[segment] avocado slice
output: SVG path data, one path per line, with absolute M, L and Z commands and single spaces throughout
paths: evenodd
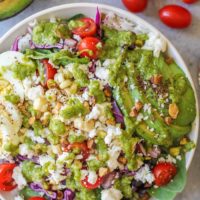
M 28 6 L 32 1 L 33 0 L 0 0 L 0 20 L 2 20 L 12 16 L 16 14 Z

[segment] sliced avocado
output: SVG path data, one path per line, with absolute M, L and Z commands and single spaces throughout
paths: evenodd
M 191 130 L 191 125 L 185 126 L 180 126 L 171 124 L 168 129 L 169 129 L 169 130 L 171 134 L 174 139 L 178 139 L 189 133 Z
M 0 20 L 2 20 L 12 16 L 16 14 L 28 6 L 32 1 L 33 0 L 0 0 Z

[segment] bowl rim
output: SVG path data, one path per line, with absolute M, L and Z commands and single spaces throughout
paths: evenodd
M 98 7 L 100 10 L 103 9 L 107 10 L 112 11 L 115 13 L 120 13 L 121 16 L 124 16 L 129 19 L 132 18 L 131 22 L 132 21 L 134 21 L 139 22 L 150 30 L 156 33 L 159 33 L 167 42 L 168 48 L 169 46 L 174 55 L 172 56 L 176 59 L 174 60 L 179 60 L 181 67 L 184 71 L 185 74 L 189 80 L 194 91 L 196 103 L 196 117 L 195 122 L 193 125 L 193 129 L 195 129 L 194 137 L 193 141 L 197 144 L 198 140 L 199 124 L 199 104 L 197 96 L 197 91 L 194 84 L 192 77 L 189 71 L 187 66 L 178 51 L 172 43 L 166 38 L 164 34 L 155 27 L 148 22 L 134 14 L 126 10 L 121 9 L 110 5 L 95 3 L 65 3 L 67 4 L 63 4 L 56 6 L 51 7 L 38 12 L 26 18 L 20 22 L 18 23 L 5 33 L 0 39 L 0 44 L 4 42 L 5 42 L 5 40 L 22 26 L 32 21 L 37 18 L 47 14 L 51 14 L 53 12 L 65 9 L 68 9 L 76 7 L 86 7 L 91 9 L 95 9 Z M 190 167 L 196 148 L 189 152 L 190 154 L 189 158 L 187 158 L 186 167 L 188 171 L 189 166 Z

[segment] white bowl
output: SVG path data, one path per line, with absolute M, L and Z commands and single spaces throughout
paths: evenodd
M 189 80 L 193 88 L 195 93 L 196 103 L 196 110 L 197 112 L 195 121 L 194 121 L 192 129 L 189 135 L 190 139 L 196 143 L 198 139 L 199 119 L 199 109 L 197 95 L 192 78 L 189 72 L 185 63 L 180 55 L 176 49 L 169 40 L 162 35 L 158 30 L 148 23 L 142 19 L 131 13 L 111 6 L 99 4 L 87 3 L 74 3 L 72 4 L 66 4 L 50 8 L 37 13 L 27 18 L 16 25 L 5 34 L 0 40 L 0 53 L 10 49 L 11 45 L 16 37 L 25 33 L 29 22 L 33 21 L 35 19 L 48 19 L 55 16 L 57 17 L 66 18 L 70 17 L 76 14 L 81 13 L 85 14 L 86 16 L 94 18 L 96 13 L 97 5 L 100 11 L 111 11 L 115 13 L 120 16 L 124 17 L 137 24 L 140 24 L 152 31 L 160 34 L 167 40 L 168 44 L 168 53 L 174 58 L 176 62 L 181 68 L 184 72 Z M 6 200 L 11 200 L 15 198 L 16 190 L 11 193 L 1 192 L 0 197 Z M 188 169 L 191 163 L 192 159 L 194 155 L 195 149 L 187 153 L 186 158 L 186 168 Z

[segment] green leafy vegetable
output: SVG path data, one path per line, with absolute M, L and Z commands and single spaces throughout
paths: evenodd
M 182 192 L 186 184 L 186 180 L 187 176 L 186 167 L 185 156 L 186 155 L 182 156 L 182 160 L 177 160 L 178 173 L 175 177 L 174 180 L 167 185 L 163 187 L 161 187 L 157 189 L 151 189 L 149 192 L 152 197 L 154 197 L 159 200 L 173 200 L 177 194 L 178 193 Z
M 32 197 L 37 196 L 42 196 L 40 194 L 34 191 L 28 187 L 26 187 L 20 191 L 19 194 L 19 195 L 24 197 L 25 200 L 27 200 Z
M 89 59 L 87 58 L 80 58 L 77 56 L 73 54 L 67 50 L 62 50 L 58 52 L 45 51 L 37 50 L 33 50 L 27 49 L 26 52 L 26 56 L 35 60 L 42 59 L 49 59 L 56 65 L 65 65 L 71 63 L 78 63 L 85 64 L 89 62 Z

